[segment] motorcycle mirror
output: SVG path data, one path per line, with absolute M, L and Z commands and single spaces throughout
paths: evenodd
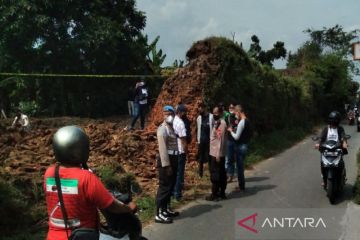
M 345 135 L 345 139 L 350 139 L 352 137 L 349 135 Z
M 318 136 L 313 136 L 310 138 L 314 141 L 316 141 L 320 139 Z

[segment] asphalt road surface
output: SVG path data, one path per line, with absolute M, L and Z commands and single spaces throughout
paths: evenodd
M 309 137 L 282 153 L 255 166 L 254 170 L 246 173 L 246 193 L 233 193 L 234 184 L 228 187 L 229 199 L 224 201 L 212 202 L 201 200 L 193 202 L 181 209 L 181 216 L 175 219 L 173 224 L 165 225 L 153 223 L 144 229 L 144 236 L 151 240 L 195 240 L 210 239 L 214 240 L 243 239 L 236 234 L 236 209 L 243 208 L 293 208 L 297 209 L 326 208 L 336 209 L 340 211 L 343 219 L 347 219 L 347 224 L 343 223 L 341 228 L 326 229 L 327 233 L 331 232 L 332 239 L 354 240 L 360 238 L 359 220 L 351 214 L 358 208 L 351 202 L 353 187 L 357 173 L 356 154 L 360 145 L 360 133 L 356 132 L 356 126 L 345 126 L 346 133 L 352 135 L 349 141 L 349 154 L 344 157 L 347 171 L 347 182 L 343 196 L 339 198 L 335 205 L 330 204 L 325 192 L 321 186 L 320 161 L 320 153 L 314 149 L 314 143 Z M 279 239 L 284 239 L 280 232 Z M 303 239 L 300 234 L 298 239 Z

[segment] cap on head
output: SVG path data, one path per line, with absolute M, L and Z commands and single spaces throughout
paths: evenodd
M 170 105 L 166 105 L 165 107 L 164 105 L 163 111 L 175 113 L 175 109 L 171 106 Z
M 55 134 L 53 138 L 53 149 L 56 161 L 61 163 L 73 165 L 78 165 L 86 163 L 89 157 L 89 139 L 85 132 L 79 127 L 75 126 L 66 126 L 59 129 Z

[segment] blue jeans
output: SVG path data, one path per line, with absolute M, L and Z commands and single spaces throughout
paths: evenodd
M 245 189 L 245 185 L 244 166 L 244 162 L 248 148 L 247 144 L 236 144 L 235 149 L 236 161 L 238 180 L 239 188 L 241 189 Z
M 227 155 L 225 159 L 225 163 L 226 171 L 229 177 L 230 176 L 234 176 L 234 169 L 235 151 L 235 147 L 236 145 L 234 141 L 230 140 L 227 143 Z
M 183 153 L 179 155 L 178 162 L 177 175 L 176 182 L 174 190 L 174 197 L 178 200 L 182 198 L 182 191 L 184 184 L 184 176 L 186 159 L 186 155 L 187 154 Z
M 147 104 L 144 104 L 134 103 L 134 113 L 133 118 L 131 124 L 131 128 L 134 128 L 134 126 L 138 118 L 140 117 L 140 123 L 142 131 L 144 129 L 145 121 L 145 116 L 147 108 Z

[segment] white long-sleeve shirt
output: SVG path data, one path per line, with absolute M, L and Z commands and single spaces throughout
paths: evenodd
M 231 132 L 231 135 L 236 141 L 240 139 L 242 133 L 245 127 L 245 121 L 243 118 L 238 124 L 237 129 L 235 133 L 233 132 Z

